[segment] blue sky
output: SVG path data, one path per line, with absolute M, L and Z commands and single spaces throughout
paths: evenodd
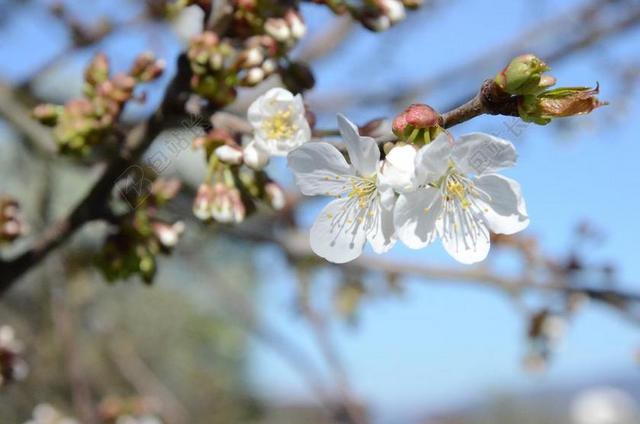
M 564 344 L 547 374 L 538 377 L 525 373 L 520 366 L 524 348 L 524 320 L 509 299 L 492 290 L 409 280 L 404 295 L 367 303 L 361 311 L 359 325 L 355 329 L 337 322 L 335 334 L 357 393 L 384 418 L 401 412 L 409 414 L 485 397 L 504 390 L 525 390 L 586 380 L 615 374 L 640 372 L 632 354 L 640 345 L 639 332 L 608 310 L 590 305 L 571 325 Z M 566 132 L 557 126 L 543 127 L 527 126 L 515 141 L 520 157 L 518 166 L 505 173 L 521 182 L 532 222 L 527 232 L 538 236 L 545 251 L 563 253 L 570 244 L 575 223 L 586 220 L 593 223 L 607 236 L 605 244 L 592 247 L 588 257 L 617 264 L 621 281 L 640 291 L 639 230 L 637 217 L 640 146 L 637 104 L 620 114 L 616 103 L 589 116 L 575 119 L 577 126 Z M 382 35 L 359 30 L 337 55 L 317 63 L 317 87 L 310 95 L 311 104 L 324 93 L 394 86 L 437 74 L 455 64 L 470 60 L 505 42 L 513 34 L 557 12 L 550 2 L 518 2 L 502 0 L 494 2 L 457 1 L 433 14 L 424 11 L 404 24 L 415 26 L 410 41 L 399 28 Z M 12 17 L 11 30 L 0 30 L 0 78 L 17 81 L 23 73 L 54 56 L 66 43 L 62 28 L 34 25 L 33 9 Z M 280 254 L 267 246 L 255 261 L 262 277 L 258 301 L 261 313 L 320 361 L 306 327 L 292 312 L 294 280 Z M 636 31 L 586 54 L 578 54 L 552 67 L 562 85 L 590 85 L 600 81 L 603 99 L 620 99 L 609 77 L 616 59 L 636 54 L 640 33 Z M 277 400 L 308 397 L 297 375 L 272 352 L 255 343 L 248 373 L 256 392 Z M 179 46 L 171 37 L 159 38 L 155 27 L 143 32 L 134 30 L 107 39 L 103 47 L 117 56 L 116 67 L 124 67 L 138 51 L 151 48 L 171 59 Z M 476 77 L 441 88 L 422 100 L 437 107 L 447 105 L 492 74 L 479 73 Z M 437 245 L 418 252 L 397 247 L 389 255 L 406 260 L 455 265 Z M 483 117 L 455 128 L 453 134 L 475 131 L 501 132 L 506 120 L 502 117 Z M 363 109 L 342 111 L 359 121 L 395 113 L 385 105 L 371 105 Z M 70 84 L 77 80 L 83 65 L 90 55 L 90 50 L 76 57 L 61 73 Z M 312 6 L 311 33 L 323 28 L 330 16 Z M 310 224 L 324 201 L 320 200 L 302 212 L 301 220 Z M 334 117 L 328 112 L 320 115 L 321 126 L 332 126 Z M 316 283 L 330 285 L 332 275 L 327 274 Z M 123 18 L 134 9 L 118 8 L 118 16 Z M 567 0 L 563 8 L 579 3 Z M 111 11 L 106 2 L 95 3 Z

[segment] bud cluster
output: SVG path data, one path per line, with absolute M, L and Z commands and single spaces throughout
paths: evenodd
M 394 119 L 392 126 L 393 133 L 402 141 L 409 143 L 422 144 L 428 144 L 443 131 L 440 125 L 440 115 L 432 108 L 425 104 L 411 104 L 401 113 Z
M 168 254 L 177 244 L 184 230 L 184 224 L 180 221 L 169 223 L 158 217 L 158 209 L 174 197 L 180 189 L 180 184 L 179 180 L 159 178 L 152 182 L 148 190 L 148 196 L 143 199 L 126 199 L 130 205 L 138 205 L 135 210 L 116 218 L 113 223 L 116 230 L 107 237 L 101 252 L 96 259 L 96 264 L 109 282 L 128 278 L 137 274 L 148 284 L 152 283 L 157 269 L 156 255 L 161 254 Z
M 107 57 L 102 54 L 97 54 L 85 70 L 84 81 L 84 97 L 72 100 L 63 106 L 48 104 L 42 104 L 36 107 L 33 112 L 34 117 L 44 124 L 54 127 L 54 135 L 61 153 L 87 154 L 91 146 L 100 143 L 111 130 L 119 118 L 126 103 L 134 97 L 134 90 L 138 84 L 153 81 L 161 75 L 164 69 L 164 62 L 156 59 L 151 53 L 144 53 L 136 59 L 129 73 L 119 73 L 110 78 L 110 67 Z
M 505 92 L 518 98 L 518 114 L 525 121 L 545 125 L 555 118 L 572 116 L 589 113 L 596 108 L 606 104 L 597 99 L 598 87 L 593 88 L 587 87 L 565 87 L 550 89 L 556 82 L 556 78 L 543 73 L 551 69 L 540 59 L 531 53 L 515 57 L 495 78 L 496 85 Z
M 28 228 L 21 215 L 18 202 L 12 198 L 0 196 L 0 244 L 4 242 L 10 242 L 14 240 L 27 232 Z
M 323 4 L 330 8 L 334 13 L 339 14 L 349 13 L 353 18 L 358 20 L 369 30 L 378 32 L 387 30 L 387 29 L 405 19 L 407 9 L 416 9 L 422 5 L 422 0 L 363 0 L 360 5 L 355 5 L 345 0 L 314 0 L 314 3 Z
M 241 223 L 247 215 L 256 210 L 259 203 L 264 204 L 272 209 L 277 210 L 285 206 L 285 198 L 284 193 L 280 187 L 268 177 L 262 169 L 266 166 L 269 160 L 268 154 L 256 146 L 254 142 L 245 141 L 241 146 L 236 140 L 237 136 L 223 128 L 214 128 L 205 135 L 195 139 L 193 143 L 194 148 L 203 149 L 208 165 L 208 172 L 204 182 L 199 186 L 193 205 L 193 211 L 195 216 L 204 221 L 213 220 L 220 223 Z
M 228 38 L 220 38 L 214 31 L 206 31 L 193 38 L 190 43 L 188 54 L 193 74 L 191 85 L 195 92 L 217 106 L 227 105 L 235 99 L 237 87 L 253 87 L 278 71 L 287 85 L 292 87 L 292 91 L 298 92 L 312 87 L 314 83 L 313 75 L 305 64 L 296 62 L 280 64 L 281 58 L 289 52 L 306 33 L 306 27 L 298 10 L 285 2 L 276 2 L 253 0 L 238 0 L 233 3 L 234 8 Z
M 13 328 L 7 325 L 0 326 L 0 388 L 12 382 L 21 380 L 25 378 L 28 372 L 28 367 L 26 363 L 22 358 L 24 347 L 23 343 L 17 339 Z

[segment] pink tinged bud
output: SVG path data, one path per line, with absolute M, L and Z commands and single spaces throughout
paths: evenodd
M 405 131 L 407 128 L 406 114 L 405 113 L 401 113 L 401 114 L 395 117 L 392 124 L 392 132 L 398 136 L 401 136 Z
M 270 206 L 275 210 L 280 210 L 284 208 L 286 204 L 286 197 L 284 192 L 281 187 L 277 184 L 273 182 L 270 182 L 265 185 L 265 194 Z
M 156 237 L 162 246 L 169 248 L 176 246 L 181 236 L 185 229 L 184 223 L 180 221 L 177 222 L 172 225 L 163 222 L 157 221 L 152 223 L 152 229 Z
M 109 62 L 107 56 L 99 52 L 92 60 L 88 66 L 85 72 L 85 80 L 89 85 L 95 86 L 107 80 L 109 73 Z
M 291 34 L 295 39 L 301 39 L 306 33 L 306 26 L 303 21 L 299 13 L 293 9 L 289 9 L 285 15 L 285 19 L 289 26 Z
M 423 129 L 437 126 L 438 124 L 439 117 L 436 111 L 429 106 L 424 104 L 411 104 L 404 112 L 406 123 L 415 128 Z
M 291 37 L 291 32 L 289 27 L 284 19 L 280 18 L 268 18 L 264 25 L 265 32 L 276 40 L 280 42 L 284 42 L 288 41 Z
M 244 147 L 243 157 L 245 165 L 255 170 L 261 170 L 265 168 L 269 162 L 269 154 L 257 146 L 254 140 L 253 140 Z
M 242 163 L 243 159 L 243 153 L 240 148 L 228 145 L 224 145 L 215 149 L 214 153 L 222 162 L 233 165 L 238 165 Z
M 193 208 L 193 212 L 196 217 L 201 220 L 206 220 L 210 219 L 212 215 L 211 210 L 214 197 L 214 194 L 212 186 L 208 184 L 201 184 L 198 189 L 194 202 Z
M 211 211 L 211 215 L 213 219 L 221 223 L 239 223 L 243 221 L 246 213 L 246 210 L 241 198 L 239 191 L 234 187 L 229 187 L 222 183 L 215 183 L 213 190 L 213 201 Z

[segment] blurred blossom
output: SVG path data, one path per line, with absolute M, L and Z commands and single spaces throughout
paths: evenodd
M 640 419 L 639 411 L 637 402 L 627 393 L 619 389 L 608 387 L 600 387 L 581 392 L 573 401 L 571 407 L 571 416 L 573 424 L 637 424 Z

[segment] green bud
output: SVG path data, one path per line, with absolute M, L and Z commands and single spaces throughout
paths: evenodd
M 543 80 L 543 73 L 550 69 L 542 60 L 531 54 L 526 54 L 514 58 L 509 65 L 502 70 L 495 78 L 496 84 L 507 93 L 515 95 L 536 94 L 554 83 L 553 77 L 545 77 Z

